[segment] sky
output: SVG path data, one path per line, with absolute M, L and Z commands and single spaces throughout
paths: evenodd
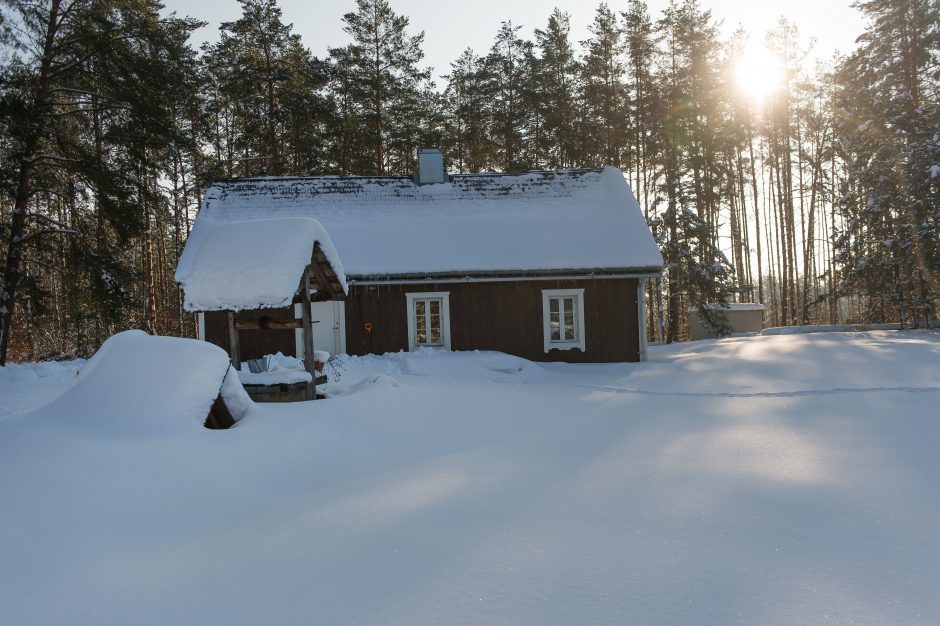
M 524 37 L 532 38 L 533 29 L 543 27 L 555 6 L 571 14 L 572 35 L 575 42 L 589 37 L 588 28 L 599 2 L 579 0 L 482 0 L 449 2 L 422 0 L 391 0 L 391 6 L 399 14 L 409 17 L 411 34 L 425 31 L 425 65 L 434 67 L 436 77 L 446 73 L 464 48 L 471 47 L 479 54 L 488 50 L 502 21 L 508 20 L 523 26 Z M 863 31 L 864 21 L 848 0 L 788 0 L 784 2 L 763 0 L 701 0 L 701 6 L 712 10 L 714 18 L 722 22 L 722 30 L 727 36 L 739 25 L 760 38 L 783 15 L 794 22 L 807 40 L 812 36 L 816 41 L 813 57 L 827 59 L 837 50 L 848 53 L 854 46 L 854 40 Z M 285 21 L 293 24 L 305 44 L 316 56 L 324 56 L 329 48 L 346 44 L 350 40 L 342 30 L 341 16 L 355 10 L 355 0 L 279 0 Z M 183 0 L 165 0 L 167 10 L 194 17 L 210 23 L 195 34 L 195 44 L 216 40 L 219 23 L 237 20 L 240 14 L 238 0 L 204 0 L 194 3 Z M 669 0 L 647 0 L 653 20 L 658 19 Z M 619 11 L 626 7 L 626 1 L 608 1 L 610 8 Z

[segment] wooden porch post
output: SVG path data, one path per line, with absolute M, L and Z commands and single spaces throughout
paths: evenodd
M 304 349 L 304 366 L 306 371 L 310 373 L 314 381 L 316 377 L 314 353 L 314 342 L 311 312 L 310 281 L 310 267 L 308 266 L 304 272 L 301 283 L 302 288 L 303 304 L 302 316 Z M 316 386 L 314 382 L 311 382 L 308 399 L 316 399 Z
M 237 372 L 239 369 L 241 364 L 240 357 L 240 349 L 238 335 L 238 331 L 235 325 L 235 315 L 233 311 L 227 311 L 227 319 L 229 342 L 229 354 L 232 362 Z

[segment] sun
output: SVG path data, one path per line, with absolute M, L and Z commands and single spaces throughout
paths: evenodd
M 749 43 L 741 52 L 734 65 L 734 78 L 737 88 L 757 103 L 763 102 L 784 86 L 784 72 L 782 64 L 778 57 L 762 44 Z

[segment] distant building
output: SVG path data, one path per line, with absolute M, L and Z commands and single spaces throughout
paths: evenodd
M 730 303 L 725 306 L 717 304 L 709 304 L 709 308 L 722 312 L 726 317 L 732 333 L 760 333 L 763 328 L 763 316 L 765 308 L 763 304 L 751 303 Z M 705 323 L 698 307 L 692 307 L 688 308 L 691 341 L 717 337 L 716 331 Z

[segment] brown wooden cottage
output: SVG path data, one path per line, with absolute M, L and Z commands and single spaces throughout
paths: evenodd
M 424 348 L 501 351 L 537 361 L 601 362 L 642 360 L 645 356 L 644 281 L 661 275 L 662 260 L 630 187 L 618 169 L 535 172 L 519 175 L 489 174 L 445 175 L 439 151 L 422 151 L 417 177 L 343 177 L 255 178 L 219 181 L 208 189 L 176 274 L 187 296 L 187 309 L 200 312 L 200 337 L 223 347 L 229 345 L 227 313 L 190 305 L 187 273 L 198 267 L 200 240 L 225 225 L 285 218 L 313 218 L 323 226 L 341 256 L 349 291 L 344 300 L 322 293 L 310 307 L 316 348 L 357 355 Z M 274 353 L 303 354 L 301 330 L 272 328 L 237 332 L 242 359 Z M 304 317 L 301 302 L 240 309 L 240 319 Z M 266 256 L 277 242 L 246 240 L 236 252 L 270 268 Z M 236 294 L 242 281 L 254 281 L 233 269 L 227 289 Z

